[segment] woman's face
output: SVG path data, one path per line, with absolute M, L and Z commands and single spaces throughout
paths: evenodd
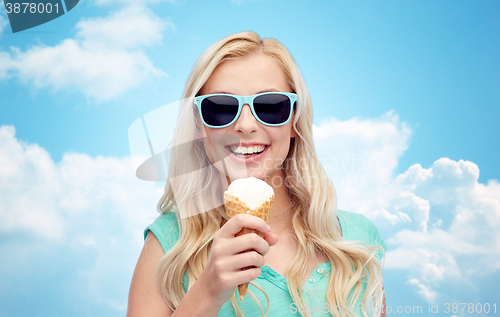
M 226 128 L 211 128 L 203 126 L 209 141 L 205 147 L 207 155 L 222 174 L 229 177 L 231 181 L 239 178 L 252 176 L 266 181 L 271 185 L 279 185 L 282 180 L 281 166 L 289 151 L 291 139 L 296 136 L 292 126 L 293 117 L 286 125 L 272 127 L 261 124 L 253 115 L 248 104 L 245 104 L 236 122 Z M 261 54 L 254 54 L 246 57 L 224 61 L 218 66 L 200 91 L 200 95 L 222 93 L 245 96 L 266 92 L 291 92 L 281 67 L 271 58 Z M 240 154 L 245 152 L 254 154 Z M 219 160 L 224 157 L 223 161 Z

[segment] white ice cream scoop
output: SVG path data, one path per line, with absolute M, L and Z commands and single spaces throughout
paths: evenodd
M 244 202 L 250 209 L 254 209 L 265 203 L 268 199 L 274 195 L 274 191 L 272 187 L 265 182 L 261 180 L 254 177 L 250 177 L 234 180 L 229 186 L 226 192 L 234 196 L 238 197 L 240 201 Z

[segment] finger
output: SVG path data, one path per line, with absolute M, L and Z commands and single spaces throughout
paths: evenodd
M 232 273 L 241 271 L 243 269 L 248 269 L 254 267 L 262 267 L 265 261 L 263 256 L 255 251 L 249 251 L 243 253 L 237 254 L 230 257 L 226 257 L 215 262 L 215 266 L 218 272 L 223 272 Z
M 259 231 L 264 234 L 270 232 L 270 228 L 264 220 L 260 218 L 253 216 L 245 214 L 238 214 L 230 219 L 221 229 L 221 234 L 226 238 L 233 236 L 233 237 L 244 228 L 254 229 Z
M 231 264 L 231 267 L 235 267 L 237 271 L 238 270 L 247 269 L 254 267 L 261 267 L 263 266 L 265 262 L 264 257 L 255 251 L 248 251 L 250 252 L 245 252 L 234 256 L 231 260 L 234 264 Z
M 252 281 L 258 278 L 262 273 L 262 272 L 260 267 L 253 267 L 255 268 L 251 268 L 244 270 L 242 270 L 232 273 L 232 280 L 236 283 L 234 284 L 238 285 Z
M 231 250 L 227 251 L 236 254 L 242 252 L 248 251 L 249 250 L 253 250 L 257 252 L 262 255 L 265 255 L 269 250 L 269 246 L 268 242 L 261 237 L 255 233 L 250 233 L 234 238 L 234 243 L 231 244 Z

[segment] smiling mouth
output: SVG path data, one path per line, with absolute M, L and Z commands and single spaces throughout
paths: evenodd
M 233 154 L 238 157 L 245 158 L 251 157 L 252 156 L 261 154 L 266 149 L 267 145 L 258 145 L 246 147 L 241 146 L 237 145 L 234 145 L 226 147 L 230 150 L 230 152 Z

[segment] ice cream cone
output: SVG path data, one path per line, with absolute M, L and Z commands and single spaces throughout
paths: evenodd
M 269 198 L 262 204 L 256 208 L 252 209 L 245 203 L 235 196 L 225 192 L 224 195 L 225 206 L 227 215 L 231 218 L 238 214 L 242 214 L 243 213 L 258 217 L 262 219 L 267 222 L 274 199 L 274 194 Z M 240 301 L 243 301 L 246 294 L 249 283 L 247 282 L 238 286 Z M 244 228 L 236 235 L 239 236 L 250 233 L 255 233 L 262 237 L 265 235 L 257 230 Z M 245 270 L 252 267 L 246 267 Z

